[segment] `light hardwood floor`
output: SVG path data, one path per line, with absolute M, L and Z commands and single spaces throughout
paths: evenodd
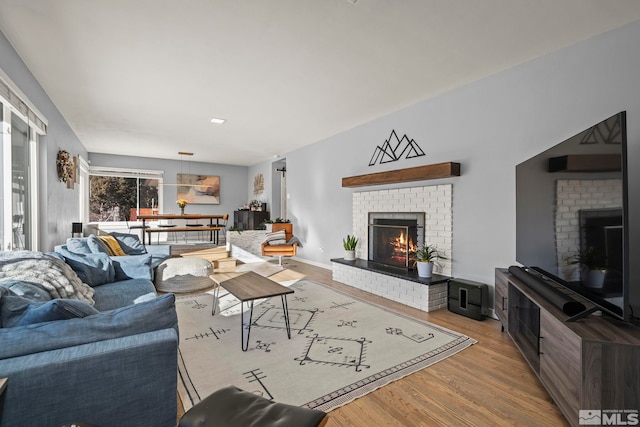
M 329 413 L 329 420 L 325 427 L 357 426 L 568 426 L 567 422 L 509 337 L 501 331 L 500 322 L 492 319 L 477 321 L 455 314 L 443 309 L 428 313 L 367 293 L 334 281 L 330 270 L 291 260 L 286 260 L 286 268 L 302 273 L 309 279 L 314 280 L 374 303 L 383 305 L 404 314 L 446 327 L 474 338 L 478 343 L 463 351 L 438 363 L 379 389 Z M 179 416 L 184 412 L 179 401 Z

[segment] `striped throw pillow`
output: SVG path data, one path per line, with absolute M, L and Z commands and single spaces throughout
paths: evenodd
M 264 243 L 270 245 L 277 245 L 286 244 L 286 234 L 285 230 L 278 230 L 278 231 L 267 233 L 265 238 Z

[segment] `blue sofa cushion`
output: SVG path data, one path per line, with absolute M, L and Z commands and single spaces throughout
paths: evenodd
M 15 295 L 27 297 L 35 301 L 47 301 L 52 299 L 51 296 L 44 287 L 37 283 L 19 280 L 7 279 L 0 281 L 0 288 L 4 288 L 12 291 Z
M 3 359 L 50 350 L 64 348 L 99 341 L 140 334 L 146 332 L 172 328 L 177 332 L 177 317 L 175 309 L 175 296 L 170 293 L 151 300 L 82 318 L 76 318 L 63 321 L 47 322 L 9 328 L 0 328 L 0 358 Z
M 141 297 L 150 294 L 156 295 L 156 290 L 152 282 L 146 279 L 131 279 L 127 280 L 117 281 L 107 285 L 94 288 L 95 292 L 94 298 L 95 302 L 94 307 L 100 311 L 106 311 L 134 304 L 139 301 Z
M 142 255 L 147 253 L 144 245 L 140 241 L 137 235 L 130 234 L 124 233 L 112 232 L 111 235 L 119 242 L 120 246 L 124 252 L 128 255 Z
M 115 281 L 133 279 L 142 279 L 153 280 L 152 263 L 152 256 L 149 254 L 145 254 L 141 255 L 136 255 L 114 256 L 110 257 L 115 271 Z
M 72 252 L 64 248 L 59 248 L 56 253 L 52 253 L 52 255 L 62 255 L 63 259 L 76 273 L 83 282 L 93 287 L 113 282 L 116 278 L 115 269 L 111 259 L 108 255 L 101 253 L 97 253 L 81 254 Z
M 98 311 L 85 301 L 66 299 L 55 299 L 48 301 L 34 301 L 28 298 L 22 296 L 4 295 L 0 301 L 0 313 L 2 317 L 2 324 L 3 328 L 8 328 L 44 322 L 63 320 L 74 318 L 80 318 L 99 313 Z
M 152 256 L 152 269 L 156 269 L 164 260 L 171 257 L 171 245 L 146 245 L 146 252 Z

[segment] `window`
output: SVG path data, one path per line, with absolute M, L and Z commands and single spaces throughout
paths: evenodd
M 158 208 L 161 204 L 161 194 L 158 190 L 162 182 L 162 171 L 135 170 L 116 168 L 98 168 L 92 167 L 90 171 L 89 188 L 89 222 L 106 222 L 137 221 L 137 214 L 149 214 L 158 212 Z
M 0 154 L 0 198 L 3 207 L 0 211 L 0 250 L 38 250 L 38 245 L 38 177 L 38 145 L 40 136 L 46 134 L 46 120 L 0 69 L 0 143 L 1 147 Z

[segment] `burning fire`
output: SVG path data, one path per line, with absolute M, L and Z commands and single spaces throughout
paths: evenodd
M 412 239 L 410 239 L 407 245 L 407 239 L 404 232 L 400 232 L 400 235 L 396 237 L 389 242 L 393 249 L 390 257 L 392 261 L 403 264 L 407 258 L 407 251 L 409 255 L 410 266 L 411 264 L 411 254 L 414 254 L 415 259 L 415 253 L 418 249 Z

